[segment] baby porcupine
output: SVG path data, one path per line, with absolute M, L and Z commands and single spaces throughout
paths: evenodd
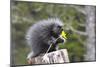
M 56 40 L 59 36 L 61 33 L 63 29 L 62 28 L 63 24 L 61 20 L 57 18 L 50 18 L 46 20 L 41 20 L 32 25 L 27 32 L 26 37 L 28 45 L 31 47 L 31 51 L 28 56 L 27 58 L 29 59 L 33 57 L 35 57 L 41 54 L 42 53 L 46 53 L 46 52 L 48 49 L 51 43 L 52 44 L 53 44 L 49 51 L 49 52 L 54 51 L 55 51 L 57 46 L 59 46 L 56 44 L 61 43 L 65 41 L 63 38 L 58 38 L 60 39 Z

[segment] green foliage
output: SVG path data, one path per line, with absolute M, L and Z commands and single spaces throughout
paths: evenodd
M 26 59 L 27 61 L 27 55 L 29 51 L 29 49 L 24 47 L 25 48 L 18 48 L 16 49 L 17 51 L 14 56 L 15 61 L 16 65 L 22 65 L 22 64 L 26 65 L 27 63 Z M 20 51 L 20 52 L 19 53 L 19 51 Z
M 14 1 L 11 7 L 11 13 L 12 11 L 11 15 L 12 19 L 10 20 L 12 20 L 11 25 L 12 29 L 11 34 L 12 32 L 12 42 L 15 44 L 11 44 L 16 46 L 15 48 L 11 48 L 17 52 L 15 52 L 11 51 L 16 55 L 14 55 L 15 61 L 14 59 L 16 65 L 21 64 L 27 64 L 26 61 L 26 57 L 29 52 L 29 49 L 26 42 L 25 37 L 26 32 L 29 27 L 37 21 L 43 19 L 45 19 L 51 17 L 57 17 L 61 18 L 61 19 L 64 23 L 64 28 L 67 33 L 69 33 L 69 36 L 66 43 L 64 45 L 60 44 L 58 45 L 60 45 L 60 49 L 65 48 L 67 49 L 69 54 L 70 62 L 74 62 L 83 61 L 83 57 L 85 52 L 85 50 L 84 46 L 82 42 L 85 42 L 86 37 L 79 35 L 70 30 L 68 32 L 69 26 L 70 25 L 74 28 L 81 31 L 85 31 L 85 27 L 83 26 L 79 26 L 79 22 L 80 23 L 84 24 L 85 19 L 85 15 L 77 10 L 77 9 L 73 8 L 75 7 L 79 7 L 84 8 L 81 6 L 73 5 L 75 6 L 73 7 L 70 6 L 72 5 L 66 5 L 58 4 L 60 5 L 55 4 L 39 3 L 28 2 L 24 2 Z M 79 39 L 80 37 L 81 41 Z

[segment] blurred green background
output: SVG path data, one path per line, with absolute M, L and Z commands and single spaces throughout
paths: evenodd
M 27 64 L 27 60 L 26 59 L 27 55 L 29 52 L 30 51 L 28 46 L 26 42 L 25 36 L 27 31 L 29 27 L 37 21 L 39 20 L 46 19 L 54 17 L 58 17 L 59 18 L 63 21 L 64 25 L 64 29 L 68 34 L 69 32 L 69 36 L 66 43 L 63 45 L 59 44 L 61 50 L 63 48 L 68 50 L 68 51 L 70 62 L 83 62 L 84 60 L 84 54 L 86 53 L 86 49 L 84 45 L 84 44 L 86 41 L 87 37 L 82 35 L 77 34 L 77 31 L 75 33 L 73 29 L 78 30 L 84 32 L 86 31 L 86 25 L 85 27 L 86 18 L 86 14 L 85 16 L 84 11 L 81 11 L 86 7 L 83 5 L 76 5 L 64 4 L 66 5 L 62 4 L 53 4 L 47 3 L 31 2 L 25 2 L 17 1 L 13 1 L 11 4 L 11 35 L 12 39 L 11 37 L 12 46 L 11 44 L 12 50 L 12 63 L 16 64 L 17 65 L 23 65 Z

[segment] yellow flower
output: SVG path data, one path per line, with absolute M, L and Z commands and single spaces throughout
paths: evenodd
M 63 31 L 62 30 L 61 36 L 66 39 L 67 39 L 66 33 Z

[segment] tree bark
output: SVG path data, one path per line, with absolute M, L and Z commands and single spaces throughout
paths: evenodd
M 60 63 L 65 63 L 69 62 L 68 54 L 66 49 L 62 49 L 60 50 L 48 53 L 44 55 L 45 54 L 35 57 L 36 58 L 32 58 L 32 63 L 30 64 L 47 64 Z
M 85 61 L 92 61 L 96 60 L 95 54 L 96 56 L 96 52 L 95 47 L 96 49 L 95 45 L 96 47 L 95 40 L 95 21 L 96 23 L 95 18 L 95 7 L 93 6 L 86 6 L 85 9 L 87 14 L 86 15 L 86 27 L 87 39 L 86 46 L 85 44 L 86 48 Z

